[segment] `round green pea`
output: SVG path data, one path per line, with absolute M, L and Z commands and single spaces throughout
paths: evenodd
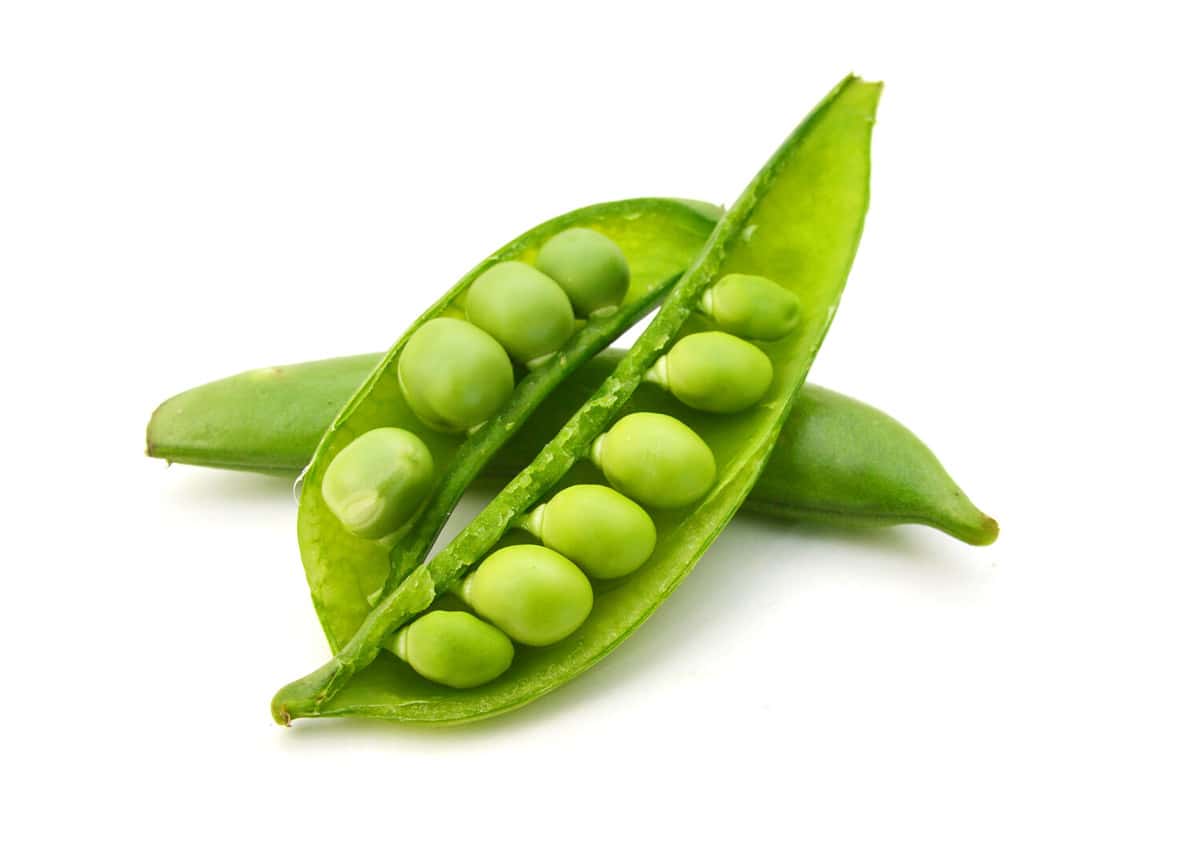
M 645 506 L 667 509 L 684 507 L 699 499 L 712 487 L 716 472 L 715 458 L 706 443 L 684 423 L 672 417 L 652 412 L 640 412 L 625 416 L 595 442 L 591 453 L 592 459 L 616 488 Z
M 514 359 L 528 365 L 559 350 L 574 332 L 575 324 L 571 302 L 561 287 L 551 278 L 528 264 L 510 261 L 497 263 L 479 275 L 469 289 L 465 303 L 467 319 L 494 337 Z
M 656 529 L 652 519 L 638 504 L 611 488 L 602 485 L 585 484 L 568 487 L 532 512 L 525 526 L 548 547 L 566 556 L 594 578 L 607 579 L 622 577 L 640 568 L 652 553 L 656 544 Z
M 513 659 L 514 649 L 510 639 L 501 631 L 468 612 L 439 610 L 427 613 L 403 628 L 389 638 L 384 647 L 411 665 L 416 672 L 430 681 L 460 689 L 475 687 L 494 680 L 508 669 Z
M 725 332 L 709 331 L 689 335 L 678 341 L 669 352 L 660 358 L 646 375 L 647 379 L 667 389 L 684 404 L 701 411 L 717 413 L 733 413 L 752 407 L 765 396 L 773 378 L 773 365 L 762 350 L 750 343 Z
M 556 552 L 539 545 L 517 545 L 500 549 L 489 556 L 457 586 L 456 593 L 478 614 L 496 625 L 515 641 L 532 646 L 545 646 L 563 639 L 577 629 L 591 612 L 593 593 L 588 579 L 574 563 Z
M 414 332 L 400 355 L 398 367 L 399 380 L 406 399 L 418 418 L 432 428 L 445 432 L 463 432 L 487 420 L 508 400 L 515 386 L 512 364 L 502 346 L 486 332 L 463 320 L 443 317 L 429 321 Z
M 800 303 L 795 294 L 766 277 L 736 273 L 724 276 L 701 296 L 700 309 L 712 318 L 718 328 L 741 337 L 762 340 L 775 340 L 790 334 L 800 323 Z
M 543 245 L 535 262 L 536 267 L 557 282 L 566 293 L 579 316 L 586 317 L 596 313 L 614 310 L 623 300 L 630 285 L 630 270 L 625 256 L 617 244 L 599 232 L 584 228 L 569 228 L 551 238 Z
M 418 436 L 404 429 L 385 427 L 371 430 L 354 439 L 332 459 L 321 482 L 321 494 L 330 510 L 352 534 L 365 538 L 380 538 L 399 529 L 426 498 L 433 484 L 434 464 L 428 448 Z

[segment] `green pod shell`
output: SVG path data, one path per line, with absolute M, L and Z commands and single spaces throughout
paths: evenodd
M 630 276 L 629 265 L 619 246 L 605 235 L 591 229 L 571 228 L 563 231 L 547 241 L 538 254 L 536 267 L 557 282 L 568 296 L 576 312 L 583 317 L 609 310 L 620 304 L 629 288 Z
M 773 378 L 773 367 L 768 357 L 753 344 L 724 332 L 712 331 L 688 335 L 678 341 L 666 355 L 662 356 L 647 375 L 647 379 L 667 389 L 681 402 L 700 411 L 725 414 L 742 411 L 756 404 L 767 392 Z
M 789 334 L 799 325 L 801 308 L 798 297 L 775 282 L 762 276 L 734 273 L 725 276 L 703 294 L 700 304 L 701 310 L 710 317 L 721 330 L 741 337 L 763 340 L 776 340 Z
M 439 610 L 430 612 L 401 629 L 385 643 L 384 648 L 409 664 L 423 677 L 435 683 L 461 689 L 473 688 L 495 680 L 510 667 L 514 654 L 513 644 L 503 632 L 468 612 Z
M 508 261 L 495 264 L 478 276 L 466 295 L 466 314 L 469 321 L 495 338 L 513 358 L 522 363 L 532 365 L 561 348 L 574 332 L 574 313 L 568 296 L 553 279 L 531 266 L 520 261 Z
M 563 639 L 577 629 L 591 612 L 594 597 L 589 581 L 575 564 L 551 549 L 536 545 L 517 545 L 500 549 L 486 558 L 474 572 L 463 579 L 454 589 L 464 602 L 519 643 L 535 646 L 547 646 Z
M 562 554 L 577 564 L 591 577 L 601 579 L 619 578 L 633 572 L 648 560 L 656 544 L 656 529 L 652 519 L 638 504 L 609 487 L 592 484 L 578 484 L 565 489 L 530 513 L 523 526 L 550 548 Z
M 772 517 L 849 526 L 928 525 L 972 545 L 988 545 L 998 536 L 997 523 L 972 503 L 933 453 L 911 430 L 873 406 L 806 382 L 765 467 L 741 510 Z M 292 477 L 300 473 L 341 404 L 380 361 L 378 353 L 246 371 L 184 392 L 158 406 L 147 428 L 147 455 L 176 463 Z M 609 349 L 592 360 L 558 388 L 491 462 L 484 474 L 492 480 L 507 480 L 521 470 L 611 373 L 623 351 Z M 647 386 L 634 393 L 632 409 L 661 407 L 663 393 Z
M 398 376 L 406 399 L 417 417 L 434 429 L 450 433 L 463 432 L 486 421 L 509 399 L 515 387 L 512 366 L 504 349 L 492 336 L 468 322 L 448 317 L 439 317 L 431 320 L 414 332 L 399 357 Z
M 364 538 L 377 539 L 398 530 L 426 498 L 432 486 L 434 471 L 433 459 L 425 443 L 415 434 L 399 428 L 382 427 L 369 431 L 351 442 L 334 457 L 321 484 L 322 496 L 331 511 L 351 533 Z
M 692 504 L 709 491 L 715 479 L 716 463 L 711 450 L 700 436 L 678 419 L 657 413 L 644 412 L 626 415 L 595 441 L 590 455 L 594 463 L 617 489 L 644 505 L 661 509 L 681 508 Z

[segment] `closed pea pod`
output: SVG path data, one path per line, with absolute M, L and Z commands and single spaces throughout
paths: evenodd
M 434 468 L 432 456 L 423 441 L 413 433 L 399 428 L 376 428 L 355 439 L 333 458 L 321 483 L 322 495 L 330 510 L 352 534 L 367 538 L 379 538 L 398 530 L 425 499 L 432 487 Z
M 506 671 L 512 662 L 514 651 L 511 641 L 504 633 L 470 613 L 440 610 L 427 613 L 403 628 L 385 643 L 385 648 L 412 666 L 415 671 L 428 680 L 455 688 L 466 689 L 490 682 Z
M 675 418 L 657 413 L 643 412 L 628 415 L 621 419 L 606 433 L 596 439 L 591 452 L 591 459 L 617 489 L 646 506 L 665 509 L 678 508 L 694 503 L 711 488 L 716 472 L 715 458 L 706 443 L 687 425 Z
M 712 331 L 688 335 L 676 343 L 668 353 L 660 358 L 645 378 L 667 389 L 683 403 L 698 410 L 716 413 L 733 413 L 752 407 L 766 394 L 773 377 L 773 367 L 768 357 L 753 344 L 724 332 Z
M 465 321 L 441 316 L 429 321 L 414 332 L 400 356 L 398 367 L 400 383 L 409 404 L 417 416 L 430 427 L 449 432 L 461 432 L 474 427 L 490 418 L 511 396 L 514 386 L 512 366 L 502 346 L 484 331 Z
M 790 334 L 800 323 L 800 303 L 795 295 L 775 282 L 762 276 L 734 273 L 725 276 L 703 294 L 700 303 L 700 309 L 711 318 L 721 330 L 743 337 L 764 340 L 776 340 Z
M 656 530 L 652 518 L 636 503 L 612 489 L 601 485 L 581 484 L 565 488 L 546 503 L 535 508 L 520 524 L 547 546 L 577 563 L 590 576 L 601 579 L 619 578 L 635 571 L 651 556 L 656 542 Z
M 593 593 L 587 578 L 571 561 L 548 548 L 535 545 L 517 545 L 500 549 L 486 558 L 475 572 L 465 577 L 454 589 L 463 601 L 479 614 L 495 624 L 517 642 L 534 646 L 554 644 L 576 630 L 591 612 Z
M 466 312 L 468 320 L 494 337 L 515 360 L 532 366 L 561 347 L 574 331 L 574 316 L 570 300 L 554 280 L 529 265 L 515 261 L 499 262 L 481 274 L 471 286 L 466 296 Z
M 591 229 L 571 228 L 563 231 L 552 238 L 542 247 L 535 262 L 538 269 L 556 281 L 567 294 L 577 313 L 583 317 L 612 310 L 621 303 L 629 287 L 630 275 L 628 263 L 620 248 L 609 238 Z

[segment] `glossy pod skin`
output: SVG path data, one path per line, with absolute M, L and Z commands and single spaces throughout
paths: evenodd
M 971 502 L 933 453 L 911 430 L 881 411 L 845 395 L 806 382 L 761 475 L 740 511 L 766 516 L 855 527 L 918 524 L 936 528 L 972 545 L 989 545 L 998 534 L 997 524 Z M 147 427 L 147 454 L 174 463 L 289 477 L 297 477 L 310 458 L 320 438 L 343 404 L 377 364 L 383 354 L 366 354 L 248 371 L 183 392 L 158 406 Z M 488 464 L 483 476 L 490 480 L 508 480 L 528 464 L 573 413 L 612 372 L 624 351 L 611 349 L 595 357 L 556 389 L 529 421 Z M 638 389 L 626 409 L 666 411 L 683 406 L 648 384 Z
M 288 723 L 297 717 L 349 714 L 446 724 L 480 719 L 518 707 L 568 682 L 618 646 L 678 585 L 746 498 L 763 467 L 834 314 L 860 237 L 869 195 L 869 148 L 879 87 L 851 77 L 842 82 L 788 138 L 726 214 L 688 270 L 671 289 L 656 316 L 603 385 L 536 456 L 449 544 L 377 601 L 350 640 L 328 663 L 277 692 L 271 708 L 277 722 Z M 566 643 L 518 652 L 511 669 L 493 682 L 460 692 L 441 690 L 405 670 L 391 657 L 379 657 L 380 646 L 395 630 L 418 617 L 494 546 L 518 520 L 580 466 L 585 468 L 592 443 L 611 426 L 619 410 L 628 403 L 655 361 L 682 335 L 703 329 L 696 307 L 704 290 L 732 271 L 768 277 L 800 298 L 805 316 L 795 332 L 763 348 L 774 366 L 775 379 L 763 404 L 733 415 L 694 414 L 684 419 L 714 454 L 718 473 L 709 492 L 687 509 L 653 513 L 659 540 L 653 555 L 644 566 L 596 596 L 592 613 Z

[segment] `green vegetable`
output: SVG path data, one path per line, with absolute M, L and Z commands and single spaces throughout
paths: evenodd
M 536 508 L 519 522 L 520 526 L 538 538 L 547 546 L 573 561 L 594 578 L 607 579 L 622 577 L 638 569 L 651 555 L 656 543 L 656 530 L 652 518 L 637 504 L 613 489 L 594 484 L 577 484 L 560 491 L 548 502 Z
M 630 274 L 629 266 L 619 246 L 606 236 L 592 229 L 582 228 L 570 228 L 561 232 L 546 242 L 537 256 L 536 267 L 559 284 L 566 293 L 578 314 L 584 317 L 611 309 L 620 304 L 629 286 Z
M 411 432 L 396 428 L 376 428 L 353 440 L 332 461 L 322 482 L 322 495 L 331 511 L 351 533 L 361 537 L 378 538 L 394 532 L 404 524 L 428 494 L 433 481 L 433 460 L 423 441 Z
M 727 213 L 639 339 L 600 388 L 528 465 L 440 552 L 383 595 L 332 660 L 309 675 L 280 689 L 271 706 L 276 720 L 284 724 L 299 716 L 354 714 L 445 723 L 483 718 L 514 708 L 566 683 L 613 649 L 655 610 L 689 571 L 748 494 L 763 467 L 835 311 L 860 235 L 868 199 L 869 144 L 880 87 L 850 77 L 837 87 L 781 147 Z M 596 595 L 592 614 L 566 643 L 518 652 L 511 668 L 494 682 L 450 694 L 377 655 L 381 644 L 397 629 L 418 617 L 499 541 L 517 520 L 568 476 L 584 475 L 589 448 L 632 397 L 648 369 L 680 335 L 703 328 L 694 316 L 701 293 L 732 270 L 766 276 L 799 296 L 806 318 L 799 331 L 763 348 L 774 364 L 775 380 L 761 406 L 732 415 L 692 414 L 687 423 L 714 452 L 718 473 L 713 489 L 686 511 L 654 513 L 659 545 L 645 566 Z
M 701 311 L 713 319 L 719 329 L 748 339 L 776 340 L 790 334 L 800 322 L 801 310 L 799 299 L 792 293 L 771 280 L 761 276 L 733 273 L 724 277 L 715 285 L 703 294 L 700 304 Z
M 461 689 L 474 687 L 492 681 L 508 669 L 512 662 L 514 651 L 511 641 L 503 632 L 467 612 L 437 610 L 426 614 L 403 628 L 385 643 L 385 648 L 407 663 L 424 678 L 443 685 Z
M 469 321 L 495 338 L 514 359 L 525 364 L 534 365 L 541 359 L 557 351 L 574 332 L 574 316 L 570 301 L 555 281 L 531 266 L 517 261 L 499 262 L 483 272 L 470 287 L 466 299 L 466 314 Z
M 716 461 L 710 449 L 701 437 L 679 419 L 657 413 L 643 412 L 626 415 L 607 432 L 596 439 L 591 450 L 591 459 L 615 487 L 647 507 L 667 509 L 684 507 L 697 501 L 712 487 L 716 474 Z
M 590 613 L 593 602 L 592 588 L 586 577 L 575 564 L 553 550 L 537 545 L 516 545 L 502 548 L 488 556 L 475 571 L 450 588 L 472 609 L 504 631 L 512 640 L 532 646 L 545 646 L 556 643 L 577 629 Z
M 470 323 L 450 317 L 440 317 L 429 321 L 415 330 L 399 358 L 398 377 L 405 399 L 420 420 L 434 429 L 451 433 L 466 431 L 490 419 L 512 395 L 514 385 L 513 370 L 504 349 L 493 337 Z
M 678 399 L 692 408 L 712 413 L 734 413 L 753 406 L 766 394 L 773 377 L 773 367 L 768 357 L 751 343 L 724 332 L 712 331 L 697 333 L 684 337 L 650 369 L 645 378 L 668 390 Z
M 801 392 L 761 476 L 741 509 L 774 517 L 855 526 L 926 524 L 974 545 L 993 543 L 998 531 L 996 524 L 970 501 L 923 442 L 899 422 L 869 405 L 807 382 Z M 157 407 L 147 428 L 147 454 L 175 463 L 295 477 L 311 458 L 318 441 L 343 404 L 383 357 L 375 353 L 248 371 L 183 392 Z M 484 473 L 489 479 L 505 481 L 523 468 L 614 369 L 624 351 L 609 350 L 597 356 L 565 381 L 490 463 Z M 654 386 L 638 388 L 627 408 L 668 410 L 673 403 Z

